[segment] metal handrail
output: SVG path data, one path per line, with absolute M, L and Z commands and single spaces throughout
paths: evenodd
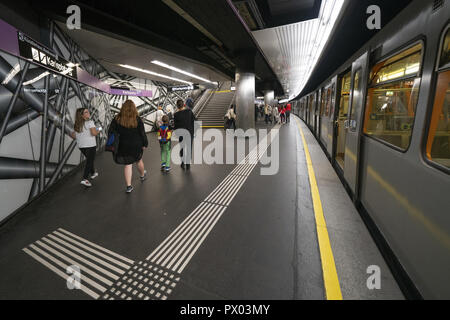
M 194 114 L 196 117 L 202 112 L 205 107 L 210 101 L 212 97 L 217 90 L 215 90 L 207 89 L 211 91 L 209 91 L 209 96 L 207 92 L 205 92 L 205 99 L 200 105 L 200 102 L 196 110 L 194 110 Z

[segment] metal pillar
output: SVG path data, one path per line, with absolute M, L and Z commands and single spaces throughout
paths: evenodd
M 264 92 L 264 101 L 265 105 L 268 105 L 273 106 L 274 101 L 275 99 L 274 92 L 273 90 L 269 90 Z
M 236 72 L 236 106 L 237 120 L 236 127 L 245 130 L 255 128 L 254 109 L 255 93 L 255 74 L 251 72 L 242 71 L 238 69 Z
M 45 186 L 45 179 L 46 163 L 47 141 L 47 132 L 48 110 L 49 86 L 50 76 L 48 75 L 45 80 L 45 94 L 43 110 L 41 132 L 40 160 L 40 169 L 39 184 L 39 188 L 38 190 L 40 194 L 44 190 Z
M 24 69 L 22 72 L 20 80 L 18 83 L 13 96 L 11 100 L 7 109 L 7 112 L 1 127 L 0 130 L 0 144 L 5 134 L 8 123 L 13 109 L 17 100 L 19 94 L 22 88 L 22 86 L 29 68 L 30 64 L 29 62 L 26 62 Z

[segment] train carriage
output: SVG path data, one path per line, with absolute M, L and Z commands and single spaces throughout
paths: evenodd
M 450 267 L 450 21 L 450 1 L 414 1 L 312 93 L 300 98 L 300 104 L 306 105 L 306 114 L 300 110 L 300 116 L 308 125 L 327 154 L 366 221 L 401 282 L 418 295 L 427 298 L 448 298 L 450 294 L 448 271 Z

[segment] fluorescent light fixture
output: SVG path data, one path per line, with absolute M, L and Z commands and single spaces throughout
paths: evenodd
M 44 72 L 35 78 L 29 81 L 23 83 L 24 86 L 26 86 L 36 82 L 49 75 L 50 73 L 48 72 Z
M 280 100 L 279 103 L 282 104 L 283 104 L 289 101 L 289 99 L 282 99 L 284 100 Z
M 135 67 L 129 65 L 117 64 L 122 67 L 140 72 L 145 73 L 163 78 L 183 83 L 190 84 L 192 85 L 193 83 L 176 78 L 161 74 L 151 71 Z
M 2 81 L 2 85 L 7 85 L 17 74 L 20 70 L 20 67 L 19 63 L 17 63 L 8 74 L 5 78 L 3 82 Z
M 281 66 L 281 69 L 273 68 L 290 99 L 295 98 L 305 87 L 313 71 L 317 64 L 343 10 L 344 4 L 349 0 L 322 0 L 318 18 L 278 27 L 251 32 L 268 58 L 270 63 L 276 67 Z M 276 46 L 280 48 L 281 58 L 279 57 L 279 53 L 274 54 L 272 49 L 274 44 L 269 39 L 276 41 Z
M 164 63 L 157 60 L 153 60 L 151 63 L 177 72 L 200 80 L 205 82 L 213 84 L 213 82 L 201 77 L 185 71 L 172 66 Z

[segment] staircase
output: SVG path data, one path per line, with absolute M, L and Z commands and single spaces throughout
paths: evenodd
M 229 107 L 232 103 L 236 92 L 227 90 L 228 91 L 216 91 L 211 98 L 208 103 L 201 111 L 197 118 L 200 121 L 202 121 L 202 127 L 209 128 L 224 128 L 224 117 Z

